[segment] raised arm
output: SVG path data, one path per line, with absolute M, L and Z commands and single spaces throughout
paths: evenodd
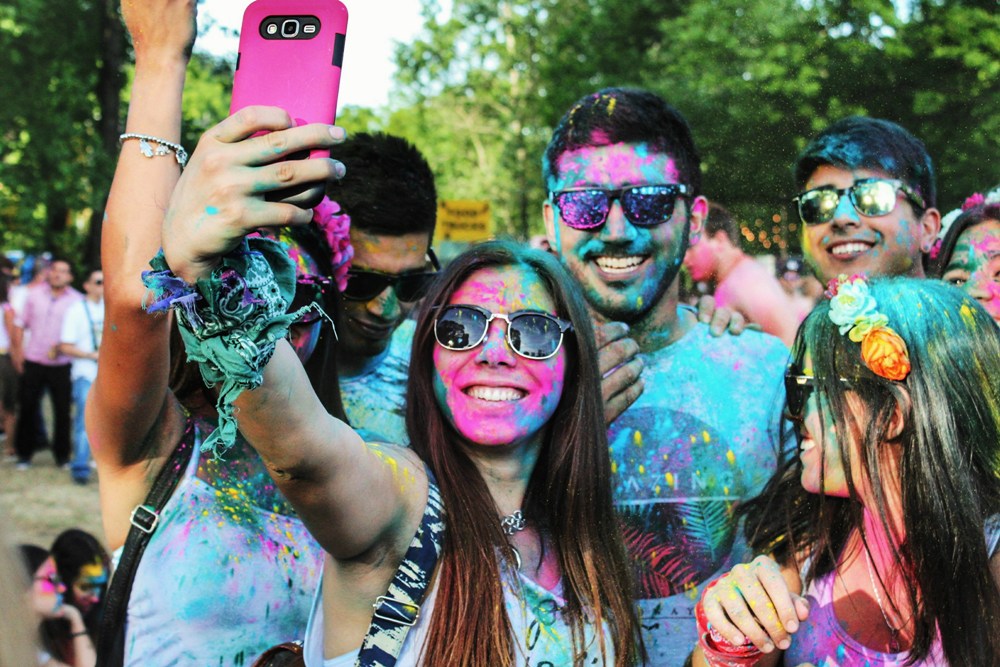
M 326 413 L 289 342 L 281 339 L 265 369 L 261 386 L 241 393 L 235 405 L 240 431 L 261 456 L 284 493 L 323 547 L 337 559 L 353 559 L 381 546 L 402 553 L 422 514 L 426 493 L 426 474 L 414 453 L 406 448 L 368 446 L 350 427 Z M 272 107 L 247 107 L 205 133 L 174 193 L 164 226 L 164 256 L 173 274 L 190 284 L 211 277 L 222 256 L 237 249 L 246 234 L 258 228 L 308 224 L 313 213 L 290 204 L 265 201 L 263 194 L 280 188 L 336 178 L 343 174 L 343 165 L 330 159 L 274 161 L 302 150 L 330 148 L 343 139 L 342 129 L 323 125 L 294 126 L 286 111 Z M 244 323 L 234 325 L 231 316 L 222 329 L 240 331 L 241 339 L 231 347 L 242 352 L 257 349 L 250 341 L 267 346 L 282 333 L 250 337 L 261 322 L 247 305 L 275 298 L 256 292 L 252 298 L 245 296 L 229 298 L 226 302 L 242 304 L 226 313 L 239 312 Z M 241 285 L 228 273 L 226 287 L 212 279 L 198 285 L 203 295 L 231 294 L 232 284 Z M 245 269 L 251 284 L 283 284 L 262 273 L 260 268 Z M 196 301 L 202 312 L 194 321 L 216 325 L 208 298 Z M 219 358 L 227 357 L 215 345 L 223 336 L 205 344 Z M 272 131 L 262 136 L 251 137 L 262 129 Z M 228 365 L 226 378 L 236 375 Z M 225 395 L 228 386 L 223 381 L 220 391 Z
M 169 319 L 151 317 L 142 311 L 143 287 L 140 276 L 159 247 L 164 213 L 181 169 L 173 153 L 146 157 L 135 139 L 123 143 L 106 207 L 102 236 L 102 267 L 104 272 L 106 313 L 98 374 L 88 399 L 87 422 L 93 454 L 100 470 L 103 512 L 107 537 L 112 548 L 124 540 L 130 509 L 143 500 L 159 467 L 177 441 L 180 414 L 172 410 L 173 403 L 168 391 L 169 351 Z M 195 0 L 147 0 L 123 3 L 122 12 L 134 43 L 136 67 L 125 131 L 148 135 L 174 143 L 180 142 L 181 102 L 186 68 L 195 33 Z

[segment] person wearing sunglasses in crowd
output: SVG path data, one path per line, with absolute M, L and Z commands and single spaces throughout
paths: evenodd
M 175 190 L 167 213 L 157 279 L 146 277 L 156 303 L 174 304 L 190 356 L 214 374 L 219 366 L 200 353 L 209 337 L 237 350 L 261 350 L 245 366 L 254 371 L 234 401 L 239 427 L 328 554 L 319 603 L 304 644 L 306 665 L 376 664 L 358 651 L 384 651 L 394 643 L 401 652 L 397 665 L 638 664 L 641 648 L 625 555 L 613 510 L 596 349 L 587 311 L 563 270 L 552 256 L 504 241 L 479 245 L 453 261 L 430 289 L 415 325 L 405 417 L 411 447 L 368 441 L 322 406 L 291 347 L 280 335 L 285 319 L 266 287 L 286 281 L 289 269 L 281 255 L 246 234 L 262 224 L 306 224 L 309 216 L 287 204 L 256 200 L 257 185 L 276 177 L 273 165 L 254 166 L 254 156 L 268 150 L 269 138 L 251 136 L 285 116 L 278 108 L 258 107 L 226 119 L 203 136 Z M 273 139 L 291 151 L 336 148 L 337 127 L 305 126 L 279 130 Z M 320 159 L 284 164 L 286 186 L 329 177 L 334 168 Z M 443 549 L 434 566 L 411 566 L 410 545 L 442 533 Z M 390 585 L 399 570 L 407 581 L 430 582 L 421 610 Z M 252 304 L 233 321 L 221 307 L 228 284 L 240 285 L 240 303 Z M 368 630 L 388 618 L 398 619 L 388 633 Z M 238 189 L 218 187 L 244 172 Z M 226 213 L 206 218 L 206 206 Z
M 80 611 L 75 607 L 64 603 L 66 587 L 57 570 L 55 562 L 48 551 L 34 544 L 20 544 L 19 549 L 22 562 L 29 584 L 27 591 L 27 605 L 35 618 L 38 647 L 36 664 L 42 667 L 93 667 L 96 663 L 96 653 Z
M 352 135 L 336 148 L 336 158 L 349 168 L 341 180 L 328 186 L 328 194 L 350 219 L 350 239 L 354 254 L 342 295 L 341 310 L 336 322 L 338 337 L 338 365 L 343 403 L 351 425 L 383 436 L 389 442 L 408 443 L 405 425 L 405 391 L 413 326 L 409 315 L 429 287 L 440 267 L 431 246 L 437 213 L 437 198 L 433 174 L 421 152 L 404 138 L 382 133 Z
M 935 175 L 931 159 L 922 142 L 900 126 L 887 120 L 865 117 L 849 117 L 834 123 L 814 137 L 798 157 L 794 166 L 794 183 L 799 192 L 793 199 L 801 224 L 801 244 L 807 261 L 821 282 L 826 283 L 842 274 L 925 276 L 923 254 L 930 251 L 940 227 L 940 214 L 936 207 Z
M 778 339 L 758 332 L 714 338 L 691 310 L 679 304 L 677 276 L 691 236 L 700 232 L 708 204 L 700 192 L 700 161 L 687 121 L 658 95 L 644 90 L 609 88 L 581 98 L 560 120 L 542 160 L 548 197 L 543 210 L 549 242 L 582 290 L 596 322 L 623 321 L 640 348 L 645 392 L 611 425 L 608 431 L 616 502 L 629 547 L 650 666 L 682 665 L 695 639 L 694 600 L 704 582 L 742 559 L 745 551 L 731 516 L 734 504 L 757 493 L 774 470 L 779 446 L 783 372 L 788 350 Z
M 997 475 L 1000 440 L 1000 331 L 975 299 L 942 282 L 901 277 L 867 279 L 858 275 L 839 279 L 831 287 L 832 298 L 814 309 L 799 331 L 787 376 L 787 405 L 799 442 L 799 451 L 789 453 L 763 493 L 738 510 L 746 519 L 747 537 L 760 557 L 725 574 L 704 596 L 699 614 L 703 631 L 693 664 L 737 666 L 787 664 L 898 666 L 1000 665 L 1000 482 Z
M 258 455 L 236 434 L 235 422 L 215 405 L 233 390 L 223 381 L 213 382 L 184 362 L 183 351 L 171 353 L 171 318 L 144 310 L 146 292 L 141 275 L 161 243 L 164 214 L 185 159 L 180 146 L 181 97 L 188 57 L 196 33 L 194 0 L 152 0 L 122 5 L 122 13 L 134 42 L 136 65 L 126 129 L 147 139 L 125 138 L 107 203 L 102 242 L 106 315 L 97 374 L 86 409 L 92 453 L 98 465 L 103 521 L 108 547 L 118 549 L 145 530 L 152 533 L 135 570 L 130 595 L 122 591 L 127 609 L 119 615 L 111 606 L 118 581 L 128 581 L 120 565 L 111 581 L 102 630 L 102 665 L 245 665 L 269 646 L 302 636 L 322 567 L 323 553 L 270 479 Z M 333 316 L 334 244 L 343 256 L 345 234 L 327 205 L 324 214 L 300 211 L 311 223 L 280 237 L 292 244 L 284 250 L 295 267 L 288 287 L 296 292 L 291 308 L 302 316 L 290 333 L 325 409 L 341 416 L 333 328 L 319 318 L 316 303 Z M 140 509 L 161 473 L 177 487 L 163 492 L 155 515 Z M 266 120 L 269 130 L 290 125 L 288 115 L 272 114 Z M 322 165 L 325 180 L 334 162 L 307 160 L 310 165 Z M 266 163 L 288 155 L 269 148 Z M 260 193 L 280 185 L 260 182 Z M 225 212 L 208 209 L 202 214 L 221 217 Z M 220 458 L 224 442 L 231 448 Z
M 984 196 L 978 193 L 966 199 L 962 207 L 945 215 L 938 241 L 930 253 L 930 271 L 931 275 L 959 287 L 982 305 L 998 324 L 1000 324 L 1000 185 Z

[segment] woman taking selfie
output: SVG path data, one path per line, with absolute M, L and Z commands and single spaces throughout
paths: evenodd
M 581 299 L 553 257 L 504 243 L 485 244 L 456 259 L 431 291 L 416 326 L 407 401 L 411 448 L 368 442 L 322 407 L 283 335 L 284 294 L 267 286 L 286 284 L 289 267 L 266 241 L 242 238 L 260 225 L 305 224 L 309 216 L 290 205 L 261 201 L 253 192 L 281 180 L 287 186 L 331 177 L 331 161 L 312 159 L 276 166 L 256 163 L 276 142 L 290 150 L 330 148 L 342 132 L 320 125 L 297 127 L 254 138 L 257 129 L 279 129 L 280 109 L 257 107 L 227 119 L 204 135 L 171 199 L 154 287 L 174 276 L 174 290 L 154 289 L 157 302 L 173 301 L 194 359 L 226 337 L 238 348 L 259 351 L 237 375 L 247 379 L 234 404 L 241 432 L 260 454 L 275 481 L 327 553 L 321 603 L 306 641 L 307 664 L 367 664 L 369 649 L 401 652 L 400 665 L 608 664 L 635 665 L 641 654 L 625 558 L 611 503 L 610 472 L 593 333 Z M 398 573 L 410 572 L 428 595 L 417 615 L 422 589 L 410 602 L 398 592 Z M 226 318 L 212 303 L 258 304 L 241 310 L 238 322 Z M 411 542 L 441 554 L 429 561 L 412 561 Z M 389 629 L 377 627 L 384 617 L 403 618 Z M 233 337 L 234 330 L 257 333 Z M 225 214 L 206 216 L 208 208 Z

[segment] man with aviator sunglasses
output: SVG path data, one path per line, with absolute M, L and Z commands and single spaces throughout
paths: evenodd
M 700 161 L 687 121 L 660 97 L 647 91 L 611 87 L 581 98 L 560 120 L 543 158 L 543 173 L 549 194 L 542 210 L 551 247 L 581 286 L 593 317 L 598 323 L 624 322 L 638 347 L 644 391 L 608 428 L 615 498 L 634 570 L 650 666 L 671 667 L 683 665 L 698 636 L 693 611 L 698 591 L 713 576 L 750 556 L 740 533 L 730 518 L 734 504 L 760 490 L 776 466 L 787 350 L 778 339 L 758 332 L 716 337 L 679 300 L 677 275 L 691 235 L 700 232 L 708 204 L 700 192 Z
M 433 173 L 420 151 L 404 139 L 383 133 L 350 135 L 334 156 L 348 167 L 344 177 L 331 185 L 327 194 L 351 217 L 350 238 L 354 254 L 336 323 L 338 335 L 338 369 L 343 405 L 352 425 L 393 442 L 406 443 L 405 396 L 413 322 L 408 317 L 441 267 L 430 246 L 437 216 L 437 198 Z
M 940 227 L 940 214 L 937 208 L 933 165 L 923 143 L 902 127 L 887 120 L 865 117 L 848 117 L 833 124 L 814 137 L 797 159 L 794 169 L 794 180 L 798 193 L 792 201 L 801 223 L 801 242 L 806 259 L 819 279 L 825 284 L 843 274 L 925 276 L 923 257 L 933 246 Z

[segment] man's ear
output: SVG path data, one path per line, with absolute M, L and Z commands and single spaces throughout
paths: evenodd
M 920 235 L 920 246 L 921 250 L 924 254 L 928 254 L 932 249 L 941 228 L 941 215 L 938 209 L 934 208 L 930 208 L 925 211 L 917 221 L 918 228 Z
M 690 217 L 689 238 L 694 239 L 700 236 L 708 211 L 708 200 L 703 196 L 698 196 L 691 202 L 690 211 Z
M 542 205 L 543 211 L 543 217 L 545 225 L 546 233 L 550 246 L 557 255 L 561 253 L 561 248 L 558 236 L 558 221 L 554 218 L 556 217 L 555 210 L 550 200 L 545 200 Z

